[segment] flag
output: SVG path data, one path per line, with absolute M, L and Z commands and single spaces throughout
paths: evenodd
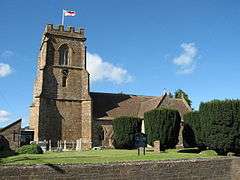
M 73 11 L 64 10 L 64 16 L 75 16 L 77 14 L 75 13 L 77 12 Z

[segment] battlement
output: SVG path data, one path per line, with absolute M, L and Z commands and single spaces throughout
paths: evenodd
M 77 28 L 75 29 L 74 27 L 70 26 L 64 27 L 63 25 L 59 25 L 47 24 L 45 28 L 45 33 L 47 33 L 57 35 L 67 36 L 77 38 L 84 38 L 85 34 L 85 30 L 82 28 Z

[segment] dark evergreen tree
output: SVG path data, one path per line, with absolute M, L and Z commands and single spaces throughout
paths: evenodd
M 180 89 L 179 89 L 175 91 L 175 98 L 182 98 L 183 97 L 187 102 L 190 107 L 191 107 L 192 102 L 189 97 L 187 93 Z
M 184 118 L 185 123 L 190 126 L 194 133 L 197 145 L 203 145 L 208 147 L 216 151 L 220 154 L 225 154 L 228 152 L 234 152 L 240 154 L 240 100 L 226 100 L 222 101 L 218 100 L 214 100 L 206 103 L 201 103 L 200 106 L 198 116 L 196 112 L 185 115 Z
M 134 137 L 136 133 L 140 133 L 141 131 L 141 125 L 142 121 L 140 118 L 130 117 L 122 116 L 124 117 L 120 117 L 113 120 L 113 130 L 114 132 L 113 137 L 114 141 L 113 144 L 115 148 L 120 149 L 130 149 L 134 148 Z
M 174 148 L 178 142 L 178 138 L 180 126 L 181 118 L 179 113 L 177 110 L 167 109 L 156 109 L 149 112 L 146 112 L 144 115 L 145 131 L 147 135 L 149 144 L 152 145 L 155 140 L 160 140 L 161 148 L 163 150 L 169 148 Z

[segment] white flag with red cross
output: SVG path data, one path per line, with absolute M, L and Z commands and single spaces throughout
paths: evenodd
M 62 25 L 64 25 L 64 17 L 67 16 L 76 16 L 76 11 L 68 10 L 64 10 L 63 8 L 62 21 Z
M 65 10 L 64 11 L 64 16 L 75 16 L 76 14 L 76 12 L 75 11 Z

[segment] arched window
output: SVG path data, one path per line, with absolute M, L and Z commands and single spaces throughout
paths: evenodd
M 60 54 L 59 59 L 59 64 L 62 65 L 68 65 L 69 63 L 69 49 L 67 45 L 64 45 L 60 47 L 59 52 L 59 56 Z

